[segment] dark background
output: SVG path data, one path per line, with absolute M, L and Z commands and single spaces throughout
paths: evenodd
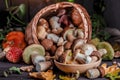
M 108 27 L 117 28 L 120 30 L 120 0 L 104 0 L 106 8 L 105 7 L 104 17 L 106 22 L 108 26 Z M 24 3 L 26 6 L 27 13 L 25 19 L 25 21 L 29 22 L 39 10 L 46 6 L 51 4 L 55 2 L 55 0 L 49 0 L 47 3 L 46 0 L 8 0 L 9 2 L 9 6 L 13 6 L 18 5 L 22 3 Z M 95 0 L 75 0 L 75 2 L 80 4 L 84 6 L 87 10 L 90 15 L 94 14 L 93 13 L 93 1 Z M 4 9 L 5 9 L 5 5 L 4 0 L 0 0 L 0 11 Z

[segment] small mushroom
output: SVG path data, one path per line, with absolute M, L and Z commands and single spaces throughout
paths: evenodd
M 45 37 L 47 36 L 47 33 L 44 27 L 40 26 L 38 26 L 37 29 L 37 33 L 38 39 L 42 40 L 46 38 Z
M 48 70 L 52 65 L 53 63 L 50 61 L 44 61 L 46 62 L 41 62 L 37 63 L 35 67 L 36 69 L 36 71 L 40 72 Z
M 55 34 L 51 34 L 53 33 L 47 35 L 47 39 L 51 39 L 54 43 L 57 43 L 59 39 L 59 37 Z
M 96 56 L 91 56 L 92 60 L 90 63 L 94 63 L 94 62 L 98 61 L 99 58 Z
M 82 23 L 82 18 L 78 11 L 74 8 L 72 11 L 71 15 L 72 21 L 77 27 L 78 25 L 79 27 L 80 23 Z
M 63 36 L 64 40 L 65 40 L 69 39 L 67 40 L 72 42 L 75 38 L 73 34 L 74 33 L 74 29 L 68 29 L 64 32 Z
M 47 21 L 48 20 L 46 20 L 43 18 L 41 18 L 38 23 L 38 26 L 44 27 L 47 31 L 49 29 L 49 25 Z
M 97 50 L 95 46 L 91 44 L 86 43 L 86 45 L 85 43 L 82 47 L 82 49 L 85 55 L 91 55 L 93 51 L 96 51 Z
M 120 56 L 120 51 L 116 51 L 114 55 L 115 58 L 119 58 Z
M 64 46 L 66 50 L 67 49 L 70 49 L 72 45 L 72 42 L 69 42 L 67 41 Z
M 78 39 L 79 38 L 83 39 L 84 37 L 84 31 L 83 33 L 82 29 L 78 29 L 76 30 L 75 31 L 75 37 L 76 35 Z
M 53 41 L 49 39 L 46 39 L 42 40 L 41 44 L 46 50 L 50 50 L 53 45 Z
M 63 30 L 63 28 L 59 27 L 61 28 L 56 28 L 52 29 L 52 33 L 57 34 L 55 35 L 59 35 Z
M 59 26 L 62 24 L 58 23 L 59 17 L 55 16 L 54 16 L 52 17 L 51 17 L 49 21 L 52 28 L 52 29 L 56 29 L 61 27 Z
M 61 16 L 65 14 L 66 12 L 66 10 L 64 9 L 59 9 L 59 11 L 57 15 L 57 16 Z
M 59 62 L 66 64 L 71 64 L 72 62 L 72 54 L 71 50 L 67 50 L 59 57 L 58 61 L 59 59 Z
M 91 57 L 94 56 L 98 57 L 100 59 L 102 57 L 100 53 L 98 52 L 100 51 L 93 51 L 91 55 L 90 54 Z
M 63 39 L 61 36 L 58 41 L 57 46 L 59 46 L 63 45 L 64 40 Z
M 73 60 L 77 60 L 76 61 L 80 63 L 78 64 L 85 64 L 85 55 L 81 53 L 80 54 L 80 49 L 78 49 L 74 51 L 73 56 Z
M 59 23 L 66 25 L 64 26 L 69 26 L 70 22 L 68 19 L 68 16 L 66 15 L 62 15 L 59 20 Z
M 74 51 L 79 48 L 86 43 L 85 42 L 83 39 L 76 39 L 73 44 L 72 50 Z
M 64 47 L 63 46 L 59 46 L 61 47 L 58 47 L 55 53 L 55 57 L 57 61 L 58 59 L 61 55 L 62 55 L 64 51 Z

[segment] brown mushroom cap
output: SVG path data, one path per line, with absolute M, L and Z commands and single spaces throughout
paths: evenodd
M 59 62 L 67 64 L 71 64 L 72 60 L 72 54 L 71 50 L 67 50 L 59 57 L 58 61 L 59 59 Z
M 46 50 L 50 50 L 53 45 L 53 41 L 49 39 L 45 39 L 43 40 L 42 40 L 41 44 L 45 49 Z

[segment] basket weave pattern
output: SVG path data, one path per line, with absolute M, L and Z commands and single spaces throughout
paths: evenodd
M 49 13 L 56 12 L 58 9 L 63 8 L 74 7 L 77 11 L 78 9 L 78 11 L 81 16 L 83 21 L 84 29 L 83 28 L 84 32 L 84 36 L 85 34 L 84 39 L 87 41 L 91 39 L 91 34 L 92 30 L 90 18 L 87 12 L 84 8 L 84 7 L 81 6 L 81 5 L 69 2 L 61 2 L 59 3 L 53 4 L 44 8 L 37 13 L 28 25 L 26 29 L 25 36 L 26 34 L 26 40 L 28 43 L 29 44 L 33 44 L 33 43 L 37 44 L 41 44 L 40 43 L 37 37 L 37 33 L 36 30 L 37 24 L 40 18 L 44 16 L 44 14 Z

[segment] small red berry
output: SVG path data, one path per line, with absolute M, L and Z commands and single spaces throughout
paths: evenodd
M 23 53 L 22 49 L 21 49 L 17 47 L 12 47 L 7 51 L 6 55 L 6 59 L 8 59 L 8 61 L 15 63 L 19 62 L 22 56 L 22 51 Z

